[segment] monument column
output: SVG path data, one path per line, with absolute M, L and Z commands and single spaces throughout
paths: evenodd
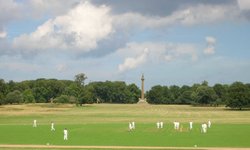
M 138 104 L 147 104 L 147 102 L 144 95 L 144 81 L 145 79 L 143 74 L 142 73 L 141 82 L 141 98 L 139 98 Z
M 144 100 L 144 79 L 145 81 L 144 76 L 142 73 L 141 82 L 141 99 Z

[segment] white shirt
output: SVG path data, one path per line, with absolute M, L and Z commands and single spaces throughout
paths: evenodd
M 65 136 L 69 135 L 68 134 L 68 131 L 66 129 L 63 131 Z

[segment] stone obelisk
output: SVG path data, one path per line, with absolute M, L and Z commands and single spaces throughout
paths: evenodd
M 138 102 L 139 104 L 146 103 L 147 105 L 147 102 L 144 96 L 144 81 L 145 79 L 143 74 L 142 73 L 141 82 L 141 99 L 140 97 Z

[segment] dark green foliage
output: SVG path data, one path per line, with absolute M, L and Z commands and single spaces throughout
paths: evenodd
M 80 73 L 80 74 L 75 75 L 75 82 L 79 85 L 80 85 L 84 86 L 84 82 L 87 78 L 87 77 L 84 73 Z
M 240 109 L 250 107 L 250 91 L 248 86 L 243 84 L 244 83 L 238 82 L 233 83 L 231 86 L 230 86 L 228 91 L 229 95 L 227 103 L 227 106 L 232 108 L 236 108 Z
M 9 93 L 8 93 L 6 97 L 6 103 L 9 104 L 18 103 L 22 103 L 23 101 L 23 97 L 21 92 L 17 90 L 14 91 Z
M 66 95 L 62 95 L 60 96 L 56 98 L 55 98 L 53 102 L 58 103 L 69 103 L 69 97 Z
M 171 101 L 171 94 L 167 86 L 162 86 L 159 85 L 152 87 L 153 88 L 149 91 L 147 93 L 146 98 L 147 96 L 147 101 L 152 104 L 169 104 L 173 103 Z
M 118 81 L 92 82 L 84 86 L 84 82 L 87 78 L 85 74 L 81 73 L 81 74 L 76 75 L 74 81 L 68 80 L 46 79 L 29 80 L 20 82 L 16 82 L 12 81 L 6 82 L 2 79 L 0 79 L 0 105 L 4 104 L 21 103 L 46 103 L 50 102 L 63 103 L 75 103 L 78 105 L 96 103 L 137 103 L 141 94 L 139 88 L 134 84 L 127 85 L 124 81 Z M 185 85 L 181 87 L 176 85 L 168 86 L 160 86 L 162 85 L 153 86 L 146 94 L 147 101 L 152 104 L 187 104 L 213 106 L 225 105 L 231 108 L 241 109 L 250 107 L 250 84 L 244 84 L 240 82 L 236 82 L 230 85 L 215 84 L 212 88 L 207 81 L 204 81 L 200 84 L 194 84 L 190 86 Z
M 23 93 L 23 98 L 25 103 L 34 103 L 35 101 L 35 97 L 33 95 L 32 90 L 28 89 L 26 89 Z
M 217 99 L 218 97 L 213 89 L 213 88 L 210 87 L 203 84 L 204 85 L 199 86 L 192 94 L 192 96 L 195 102 L 199 104 L 206 105 L 210 104 L 210 105 L 214 104 L 214 103 Z
M 178 99 L 177 103 L 180 104 L 192 104 L 192 100 L 193 101 L 191 94 L 192 96 L 192 91 L 191 90 L 187 90 L 183 92 L 178 98 Z
M 97 100 L 97 98 L 100 102 L 109 103 L 136 103 L 140 94 L 140 91 L 136 85 L 134 84 L 127 86 L 125 82 L 117 81 L 114 82 L 108 81 L 104 82 L 94 82 L 90 83 L 87 87 L 92 87 L 88 89 L 91 91 L 92 91 L 94 99 Z
M 213 88 L 217 95 L 218 96 L 218 100 L 217 101 L 221 104 L 225 103 L 223 104 L 225 104 L 227 99 L 228 99 L 228 85 L 216 84 L 215 84 Z

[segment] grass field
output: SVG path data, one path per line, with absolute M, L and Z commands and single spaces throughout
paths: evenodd
M 82 145 L 105 146 L 158 146 L 181 147 L 194 147 L 195 144 L 198 147 L 250 147 L 249 136 L 250 138 L 250 111 L 236 111 L 228 110 L 223 107 L 195 107 L 183 105 L 179 106 L 173 105 L 139 105 L 133 104 L 129 105 L 107 104 L 98 104 L 88 105 L 81 107 L 76 107 L 72 105 L 40 104 L 34 104 L 30 105 L 16 105 L 0 106 L 0 144 L 14 144 L 51 145 Z M 200 124 L 211 119 L 212 125 L 207 134 L 200 134 Z M 173 121 L 179 121 L 183 128 L 182 132 L 173 131 Z M 128 132 L 128 122 L 136 121 L 136 131 Z M 63 129 L 66 127 L 69 131 L 69 141 L 63 141 Z M 155 123 L 162 120 L 165 124 L 164 129 L 157 129 Z M 191 131 L 188 130 L 188 121 L 194 121 L 194 129 Z M 50 121 L 55 122 L 56 132 L 50 131 Z M 38 127 L 33 129 L 32 124 L 35 118 L 38 122 Z

